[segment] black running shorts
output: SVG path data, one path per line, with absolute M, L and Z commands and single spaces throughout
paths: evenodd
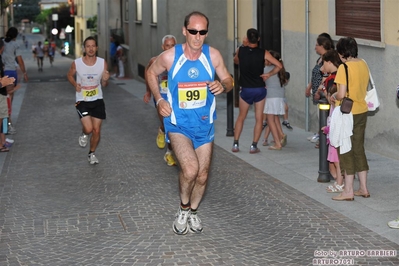
M 106 119 L 105 104 L 103 99 L 99 99 L 97 100 L 88 102 L 82 101 L 77 102 L 76 101 L 75 106 L 80 119 L 86 116 L 90 116 L 101 119 Z

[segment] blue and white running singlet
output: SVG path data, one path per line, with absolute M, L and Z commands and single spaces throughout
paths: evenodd
M 186 58 L 181 44 L 175 46 L 175 59 L 168 73 L 168 85 L 169 89 L 167 98 L 172 108 L 172 112 L 170 116 L 165 118 L 165 122 L 169 122 L 175 125 L 187 127 L 196 126 L 203 124 L 212 124 L 216 118 L 216 100 L 214 95 L 209 91 L 207 83 L 214 80 L 215 70 L 212 64 L 210 56 L 210 49 L 208 45 L 204 44 L 202 48 L 202 52 L 199 58 L 193 61 Z

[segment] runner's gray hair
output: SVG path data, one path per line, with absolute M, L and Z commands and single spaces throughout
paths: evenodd
M 164 43 L 166 40 L 167 39 L 173 38 L 176 44 L 177 42 L 176 37 L 173 35 L 165 35 L 162 39 L 162 45 L 164 45 Z

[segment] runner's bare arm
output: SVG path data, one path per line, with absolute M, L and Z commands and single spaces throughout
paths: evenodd
M 172 110 L 168 102 L 163 99 L 159 91 L 158 76 L 159 75 L 166 70 L 167 71 L 169 70 L 172 64 L 174 59 L 175 50 L 176 49 L 172 48 L 165 51 L 159 55 L 146 72 L 148 85 L 152 93 L 157 106 L 159 114 L 165 117 L 169 116 L 171 114 Z
M 101 85 L 104 87 L 108 85 L 109 75 L 109 71 L 107 70 L 108 68 L 107 63 L 104 59 L 104 69 L 101 81 Z
M 80 84 L 77 84 L 76 79 L 75 81 L 76 67 L 75 62 L 72 62 L 71 66 L 68 72 L 67 77 L 68 81 L 70 82 L 77 92 L 80 92 L 81 90 Z
M 208 84 L 211 92 L 215 94 L 213 95 L 218 95 L 224 92 L 229 92 L 233 87 L 233 79 L 231 75 L 228 71 L 225 65 L 222 57 L 219 51 L 218 50 L 211 47 L 210 50 L 210 54 L 216 73 L 220 80 L 221 81 L 215 81 L 211 82 Z

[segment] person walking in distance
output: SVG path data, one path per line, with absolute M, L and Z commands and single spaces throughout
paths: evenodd
M 255 117 L 256 121 L 253 136 L 253 141 L 249 152 L 252 154 L 257 153 L 260 151 L 257 145 L 263 129 L 263 112 L 266 94 L 265 82 L 268 78 L 277 73 L 282 68 L 282 64 L 277 60 L 267 51 L 259 47 L 258 48 L 259 34 L 257 30 L 253 28 L 247 29 L 247 35 L 248 45 L 239 47 L 234 57 L 234 63 L 239 65 L 240 73 L 239 84 L 241 87 L 239 103 L 239 114 L 235 123 L 234 140 L 232 152 L 239 152 L 239 140 L 250 105 L 255 104 Z M 268 60 L 274 67 L 269 73 L 263 73 L 266 60 Z
M 120 78 L 124 78 L 125 74 L 124 67 L 124 62 L 123 57 L 124 59 L 124 53 L 123 48 L 120 44 L 120 43 L 116 41 L 115 44 L 117 48 L 116 55 L 118 63 L 118 71 L 119 73 L 117 77 Z
M 204 43 L 209 27 L 209 19 L 202 12 L 194 11 L 185 17 L 182 32 L 186 39 L 185 43 L 177 45 L 159 55 L 147 72 L 147 80 L 156 101 L 158 111 L 164 118 L 164 123 L 166 139 L 171 142 L 174 152 L 180 166 L 179 180 L 180 204 L 175 220 L 172 227 L 174 232 L 179 235 L 186 234 L 189 230 L 196 233 L 202 232 L 203 228 L 197 210 L 205 193 L 213 150 L 214 132 L 214 122 L 216 118 L 216 96 L 222 93 L 230 91 L 233 86 L 233 80 L 224 63 L 222 56 L 218 50 Z M 165 71 L 168 71 L 168 92 L 166 101 L 160 94 L 158 76 Z M 220 80 L 215 80 L 215 71 Z
M 41 72 L 43 71 L 43 67 L 44 53 L 44 45 L 43 47 L 42 42 L 39 41 L 37 46 L 35 48 L 35 53 L 37 61 L 38 71 Z
M 72 84 L 76 91 L 76 101 L 75 105 L 82 124 L 82 133 L 79 137 L 79 144 L 81 147 L 85 147 L 89 141 L 89 136 L 91 133 L 90 144 L 90 149 L 88 157 L 89 164 L 98 164 L 99 161 L 95 155 L 95 152 L 100 140 L 102 120 L 106 119 L 105 106 L 103 98 L 102 87 L 108 86 L 109 73 L 107 64 L 104 59 L 96 56 L 98 48 L 97 41 L 91 36 L 86 38 L 83 44 L 84 52 L 84 56 L 73 61 L 71 66 L 67 75 L 68 80 Z
M 117 50 L 116 41 L 114 35 L 110 36 L 110 57 L 112 70 L 113 72 L 112 77 L 116 77 L 117 76 L 118 68 L 118 62 L 116 54 Z
M 159 86 L 159 91 L 163 99 L 167 100 L 168 86 L 168 75 L 167 70 L 158 76 Z M 160 125 L 158 129 L 158 134 L 156 139 L 156 143 L 159 149 L 165 149 L 165 132 L 163 120 L 163 116 L 161 116 L 158 112 L 158 116 L 160 121 Z M 176 40 L 175 36 L 171 35 L 165 35 L 162 39 L 162 50 L 164 51 L 170 49 L 176 45 Z M 172 151 L 172 146 L 169 142 L 167 145 L 167 150 L 164 156 L 165 163 L 170 166 L 175 166 L 176 162 L 173 156 Z M 147 103 L 151 100 L 151 91 L 146 78 L 146 92 L 143 99 L 144 102 Z M 154 57 L 150 59 L 146 69 L 145 73 L 151 65 L 156 59 L 158 57 Z M 155 105 L 155 98 L 154 103 Z
M 23 74 L 25 82 L 28 82 L 28 77 L 25 66 L 22 56 L 20 47 L 16 39 L 18 35 L 18 30 L 14 27 L 10 27 L 7 32 L 4 41 L 4 50 L 2 55 L 2 59 L 4 66 L 4 75 L 9 77 L 13 77 L 15 81 L 13 84 L 7 86 L 8 99 L 9 109 L 8 132 L 11 134 L 15 134 L 16 130 L 12 123 L 11 118 L 12 106 L 14 91 L 18 88 L 17 83 L 18 79 L 16 67 L 15 63 L 18 62 L 18 65 Z

